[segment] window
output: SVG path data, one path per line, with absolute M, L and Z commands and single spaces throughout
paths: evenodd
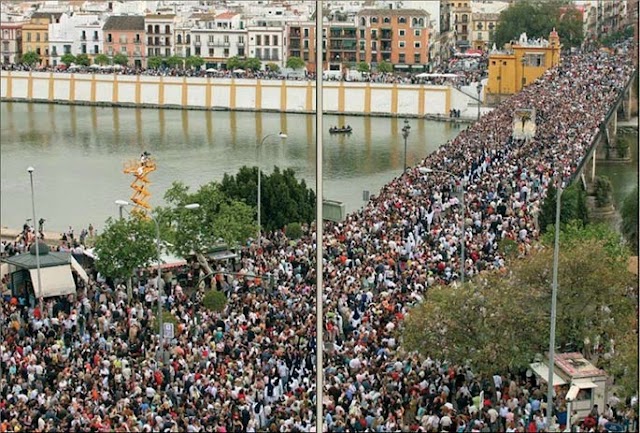
M 31 33 L 29 32 L 27 32 L 27 42 L 31 42 Z
M 277 35 L 273 35 L 272 38 L 272 44 L 273 46 L 277 46 L 278 44 L 278 37 Z
M 261 46 L 262 44 L 262 40 L 261 35 L 256 35 L 256 44 L 257 46 Z
M 480 32 L 477 33 L 477 38 L 478 40 L 482 40 L 482 33 Z
M 279 50 L 277 48 L 273 48 L 272 51 L 272 55 L 271 60 L 279 60 Z
M 214 48 L 209 48 L 209 57 L 213 57 L 214 55 Z
M 40 42 L 40 33 L 36 33 L 36 42 Z
M 360 34 L 360 38 L 365 38 L 365 31 L 364 29 L 360 29 L 359 34 Z
M 374 16 L 372 16 L 370 20 L 372 24 L 373 23 L 378 23 L 378 17 Z
M 265 35 L 264 38 L 264 44 L 265 46 L 269 46 L 270 44 L 270 37 L 269 35 Z
M 304 30 L 304 37 L 309 37 L 309 30 L 310 29 L 306 28 Z
M 190 44 L 191 40 L 190 36 L 188 33 L 186 36 L 186 43 L 189 44 Z
M 414 44 L 414 48 L 419 48 L 421 47 L 421 43 L 419 41 L 415 41 Z
M 360 20 L 360 26 L 366 26 L 366 19 L 363 17 L 361 17 Z
M 82 54 L 87 54 L 87 49 L 86 45 L 83 44 L 81 47 L 81 50 Z
M 371 43 L 371 47 L 372 51 L 377 51 L 377 41 L 372 41 Z
M 224 35 L 224 43 L 227 44 L 229 43 L 229 35 Z
M 384 17 L 383 22 L 386 24 L 390 23 L 390 21 L 391 21 L 389 17 Z
M 93 38 L 94 41 L 98 41 L 99 40 L 98 33 L 97 31 L 94 31 Z
M 462 21 L 463 23 L 467 23 L 468 21 L 468 16 L 467 14 L 463 14 L 462 17 Z
M 71 45 L 65 45 L 63 46 L 64 54 L 71 54 L 71 47 L 72 49 Z
M 201 47 L 197 46 L 199 47 L 195 47 L 195 55 L 200 56 L 201 54 Z
M 305 61 L 309 61 L 309 54 L 308 52 L 304 52 L 303 55 L 303 60 Z
M 240 35 L 238 37 L 238 43 L 240 44 L 244 44 L 244 36 Z
M 171 25 L 165 25 L 165 34 L 169 34 L 171 33 L 170 26 Z
M 489 30 L 493 30 L 495 26 L 494 23 L 490 23 L 488 26 Z
M 165 51 L 165 55 L 166 57 L 170 57 L 171 55 L 171 50 L 170 48 L 166 48 Z
M 127 51 L 127 47 L 126 46 L 122 46 L 121 48 L 121 52 L 126 55 Z
M 477 29 L 480 30 L 484 29 L 483 28 L 483 24 L 482 23 L 478 23 L 477 25 Z
M 160 32 L 160 27 L 159 25 L 155 25 L 154 29 L 154 33 L 159 34 Z
M 421 36 L 421 30 L 417 29 L 415 30 L 414 31 L 414 36 L 419 37 Z
M 399 17 L 398 19 L 398 23 L 401 24 L 406 24 L 406 17 Z
M 400 53 L 399 56 L 399 63 L 403 63 L 404 65 L 405 61 L 405 55 L 404 53 Z
M 405 30 L 399 30 L 399 35 L 400 37 L 404 37 L 405 35 Z
M 152 25 L 148 25 L 147 28 L 147 33 L 152 34 L 153 32 L 153 27 Z
M 417 53 L 415 54 L 414 55 L 414 63 L 417 64 L 421 63 L 421 54 Z
M 202 35 L 196 35 L 195 38 L 195 42 L 199 42 L 197 43 L 201 42 L 200 36 Z
M 377 39 L 377 31 L 376 29 L 372 29 L 371 32 L 371 38 L 373 39 Z
M 93 54 L 97 54 L 99 53 L 99 49 L 98 45 L 94 45 L 94 47 Z
M 262 49 L 260 48 L 256 48 L 255 53 L 255 57 L 259 59 L 262 59 Z
M 399 41 L 399 48 L 405 48 L 405 41 Z
M 225 59 L 227 57 L 229 57 L 229 50 L 230 49 L 226 48 L 224 50 L 224 55 Z
M 177 42 L 178 44 L 182 44 L 182 37 L 179 33 L 177 36 Z
M 308 40 L 304 40 L 303 43 L 303 45 L 304 49 L 308 49 L 309 47 L 309 42 Z

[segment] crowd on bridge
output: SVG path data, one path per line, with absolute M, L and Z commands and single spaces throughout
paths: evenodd
M 545 388 L 532 377 L 497 373 L 492 377 L 479 377 L 471 366 L 455 365 L 405 352 L 399 344 L 397 331 L 410 306 L 424 297 L 432 285 L 459 281 L 461 237 L 467 248 L 464 271 L 468 279 L 484 270 L 501 269 L 506 265 L 498 247 L 500 239 L 513 239 L 525 256 L 540 235 L 536 217 L 549 185 L 558 177 L 566 181 L 581 162 L 607 112 L 633 72 L 628 56 L 586 52 L 563 58 L 562 64 L 540 78 L 383 188 L 362 210 L 350 215 L 343 222 L 326 224 L 324 246 L 325 375 L 324 401 L 325 427 L 329 432 L 546 432 L 544 412 L 554 406 L 558 424 L 579 423 L 567 410 L 563 391 L 558 392 L 553 402 L 547 402 Z M 280 231 L 267 235 L 259 249 L 254 243 L 240 252 L 239 265 L 244 273 L 275 273 L 274 288 L 262 288 L 247 280 L 230 277 L 215 280 L 216 288 L 225 291 L 230 302 L 222 315 L 206 311 L 199 302 L 199 292 L 190 295 L 182 286 L 168 287 L 164 303 L 180 321 L 174 341 L 166 346 L 165 359 L 156 359 L 158 346 L 153 307 L 158 295 L 152 281 L 139 286 L 134 301 L 128 305 L 125 289 L 92 282 L 79 290 L 78 299 L 48 299 L 43 310 L 14 300 L 2 303 L 2 373 L 0 380 L 1 431 L 101 431 L 140 432 L 159 431 L 226 432 L 237 431 L 304 432 L 315 431 L 315 308 L 314 234 L 292 243 Z M 596 409 L 586 431 L 603 431 L 609 421 L 627 422 L 631 431 L 637 428 L 637 400 L 626 402 L 624 410 L 614 395 L 606 408 Z M 536 108 L 537 135 L 527 142 L 510 139 L 514 110 Z M 466 210 L 461 208 L 458 192 L 466 190 Z M 458 178 L 439 172 L 427 172 L 424 168 L 450 172 Z M 461 233 L 461 218 L 465 218 L 465 232 Z

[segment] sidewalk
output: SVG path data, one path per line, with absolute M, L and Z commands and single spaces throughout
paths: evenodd
M 0 228 L 0 240 L 15 241 L 17 237 L 21 234 L 22 230 L 20 229 L 11 229 L 2 225 Z M 45 231 L 44 234 L 45 237 L 44 240 L 48 245 L 59 245 L 61 238 L 61 233 L 57 232 L 53 232 Z

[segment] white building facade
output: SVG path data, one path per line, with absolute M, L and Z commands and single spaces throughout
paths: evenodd
M 191 51 L 192 55 L 203 57 L 207 68 L 226 68 L 226 64 L 228 59 L 236 56 L 242 58 L 247 58 L 247 30 L 245 27 L 245 23 L 240 14 L 230 12 L 226 12 L 216 16 L 215 18 L 199 20 L 196 25 L 191 31 Z
M 285 26 L 251 26 L 247 28 L 247 47 L 246 56 L 257 58 L 262 61 L 262 68 L 264 69 L 268 63 L 274 63 L 280 68 L 284 67 L 286 63 L 285 55 L 286 51 Z

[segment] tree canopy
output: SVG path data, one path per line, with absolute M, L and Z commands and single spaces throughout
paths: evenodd
M 580 220 L 584 226 L 589 222 L 587 203 L 587 196 L 585 191 L 581 189 L 580 185 L 576 182 L 563 190 L 561 196 L 561 204 L 560 219 L 561 225 L 567 224 L 573 220 Z M 546 197 L 542 204 L 538 218 L 539 227 L 542 233 L 548 231 L 548 225 L 555 224 L 556 201 L 557 191 L 555 187 L 551 185 L 548 189 Z
M 381 61 L 377 66 L 377 71 L 383 73 L 388 73 L 392 72 L 393 68 L 392 64 L 386 61 Z
M 559 35 L 561 44 L 566 47 L 579 46 L 583 39 L 583 25 L 581 13 L 570 0 L 527 0 L 513 3 L 506 9 L 501 12 L 494 35 L 496 45 L 501 48 L 505 44 L 518 39 L 521 33 L 525 32 L 529 38 L 543 38 L 548 39 L 549 33 L 555 28 Z
M 29 51 L 22 55 L 22 63 L 23 63 L 29 66 L 33 66 L 35 64 L 39 63 L 41 59 L 39 55 L 35 52 L 33 51 Z
M 257 58 L 254 57 L 246 59 L 243 63 L 242 61 L 242 66 L 246 69 L 254 71 L 259 70 L 260 70 L 262 62 Z
M 95 62 L 96 63 L 100 65 L 104 65 L 109 63 L 109 57 L 105 54 L 101 53 L 97 55 L 96 56 L 94 60 Z
M 169 57 L 165 59 L 164 60 L 169 67 L 172 68 L 180 67 L 181 69 L 184 65 L 184 59 L 180 57 L 174 55 Z
M 286 62 L 287 69 L 288 68 L 290 68 L 295 70 L 304 68 L 305 64 L 305 63 L 300 57 L 292 56 L 294 57 L 289 57 Z
M 88 55 L 86 54 L 78 54 L 75 59 L 75 63 L 82 66 L 89 66 L 91 62 L 91 61 Z
M 186 62 L 187 67 L 192 68 L 198 69 L 202 67 L 203 66 L 205 62 L 203 58 L 199 56 L 188 56 L 185 62 Z
M 163 60 L 161 57 L 157 56 L 152 56 L 147 59 L 147 63 L 148 67 L 154 69 L 158 69 L 162 66 Z
M 410 310 L 403 332 L 404 341 L 409 349 L 459 365 L 469 364 L 482 375 L 525 369 L 537 353 L 544 353 L 548 349 L 553 248 L 546 238 L 538 249 L 526 259 L 513 261 L 508 272 L 487 272 L 481 274 L 462 287 L 447 286 L 430 288 L 424 302 Z M 611 249 L 608 243 L 618 235 L 606 226 L 583 227 L 573 223 L 563 233 L 560 246 L 558 282 L 556 344 L 564 351 L 581 351 L 588 356 L 594 344 L 599 344 L 612 363 L 624 364 L 617 355 L 634 349 L 619 347 L 636 316 L 637 284 L 634 276 L 627 271 L 627 252 L 623 249 Z M 626 365 L 627 371 L 635 366 Z
M 251 207 L 241 202 L 228 197 L 222 192 L 219 184 L 213 182 L 203 185 L 195 192 L 190 192 L 188 187 L 180 182 L 174 182 L 166 192 L 164 197 L 169 206 L 157 209 L 158 220 L 162 226 L 168 239 L 173 245 L 172 250 L 182 256 L 186 256 L 192 252 L 203 253 L 223 241 L 229 245 L 243 243 L 250 237 L 254 236 L 256 231 L 253 214 Z M 195 210 L 184 209 L 184 205 L 197 203 L 201 206 Z
M 128 58 L 125 54 L 119 53 L 117 53 L 113 58 L 114 65 L 115 64 L 117 64 L 122 66 L 126 66 L 128 63 Z
M 144 219 L 134 213 L 127 219 L 107 219 L 104 231 L 96 238 L 95 251 L 98 258 L 96 263 L 97 270 L 104 275 L 113 278 L 125 279 L 131 276 L 136 268 L 147 266 L 157 259 L 156 234 L 153 222 Z
M 295 172 L 291 169 L 281 170 L 277 166 L 269 176 L 262 171 L 261 186 L 262 190 L 261 205 L 261 222 L 264 230 L 270 230 L 283 229 L 288 223 L 310 223 L 315 217 L 315 194 L 312 189 L 308 188 L 305 181 L 296 179 Z M 243 166 L 235 176 L 225 174 L 221 184 L 221 191 L 231 198 L 248 204 L 257 208 L 257 167 L 250 167 Z
M 68 66 L 70 65 L 76 61 L 76 57 L 73 55 L 69 53 L 65 53 L 67 54 L 62 55 L 60 61 L 64 64 Z
M 363 61 L 362 61 L 357 64 L 357 71 L 362 73 L 363 72 L 368 72 L 370 71 L 370 67 L 368 63 Z

